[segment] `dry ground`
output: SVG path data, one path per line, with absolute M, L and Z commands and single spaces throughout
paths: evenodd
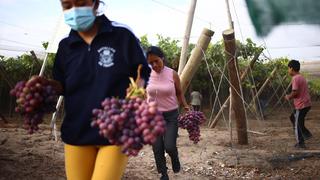
M 320 103 L 316 103 L 308 115 L 306 125 L 315 136 L 306 142 L 307 150 L 297 150 L 293 148 L 295 142 L 292 128 L 288 118 L 289 110 L 281 109 L 272 113 L 265 121 L 252 120 L 248 121 L 249 130 L 260 132 L 259 134 L 253 133 L 249 133 L 249 145 L 243 146 L 237 145 L 237 136 L 235 131 L 232 132 L 232 140 L 229 132 L 222 119 L 217 128 L 213 129 L 202 127 L 201 132 L 201 141 L 196 145 L 191 143 L 185 130 L 179 130 L 178 146 L 183 169 L 180 174 L 174 174 L 169 171 L 170 178 L 176 180 L 200 180 L 223 179 L 320 179 L 320 107 Z M 54 180 L 65 179 L 64 164 L 63 143 L 59 141 L 55 142 L 50 134 L 50 129 L 48 125 L 42 125 L 39 132 L 32 135 L 28 135 L 19 122 L 19 118 L 9 119 L 9 124 L 5 124 L 0 121 L 0 180 Z M 145 147 L 137 157 L 130 158 L 123 180 L 147 180 L 160 179 L 156 171 L 152 152 L 150 147 Z M 171 171 L 170 161 L 168 157 L 168 166 Z

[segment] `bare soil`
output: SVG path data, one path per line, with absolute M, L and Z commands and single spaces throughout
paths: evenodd
M 204 126 L 201 129 L 201 140 L 198 144 L 194 144 L 188 139 L 188 135 L 186 131 L 182 129 L 179 130 L 178 146 L 180 158 L 182 165 L 182 171 L 175 175 L 171 170 L 170 157 L 167 158 L 170 179 L 179 180 L 200 180 L 223 179 L 320 179 L 320 102 L 314 104 L 312 109 L 307 116 L 306 122 L 306 126 L 313 134 L 313 138 L 306 141 L 307 149 L 303 150 L 294 148 L 295 140 L 291 124 L 288 118 L 290 111 L 287 109 L 281 108 L 266 117 L 265 121 L 257 120 L 248 120 L 248 127 L 251 131 L 248 135 L 249 141 L 249 145 L 237 145 L 237 132 L 232 129 L 232 135 L 224 120 L 220 120 L 218 127 L 211 129 Z M 50 127 L 48 122 L 40 126 L 40 131 L 32 135 L 27 134 L 25 130 L 21 128 L 20 118 L 7 118 L 9 123 L 0 122 L 0 180 L 65 180 L 63 143 L 60 141 L 54 141 L 51 132 Z M 149 146 L 143 148 L 138 156 L 130 158 L 123 180 L 148 180 L 159 179 L 156 169 L 151 147 Z

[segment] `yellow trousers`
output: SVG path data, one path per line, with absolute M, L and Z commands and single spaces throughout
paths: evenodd
M 121 147 L 119 146 L 76 146 L 65 144 L 65 163 L 66 175 L 68 180 L 120 180 L 124 172 L 126 165 L 128 161 L 128 157 L 121 152 Z

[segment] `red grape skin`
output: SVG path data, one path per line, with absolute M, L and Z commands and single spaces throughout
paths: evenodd
M 110 143 L 122 146 L 122 152 L 129 156 L 136 156 L 145 144 L 153 144 L 155 141 L 157 136 L 162 135 L 165 131 L 165 122 L 161 113 L 157 110 L 157 106 L 155 103 L 149 104 L 144 100 L 140 98 L 133 98 L 129 100 L 125 99 L 107 98 L 101 103 L 101 109 L 94 109 L 92 113 L 93 115 L 93 123 L 91 123 L 93 127 L 98 127 L 101 135 L 108 139 Z
M 21 114 L 24 118 L 25 125 L 23 126 L 29 131 L 27 132 L 32 133 L 38 130 L 38 125 L 43 122 L 43 117 L 45 113 L 51 113 L 55 111 L 55 107 L 58 95 L 58 91 L 56 87 L 57 83 L 52 80 L 49 80 L 39 76 L 33 76 L 30 80 L 26 81 L 21 81 L 16 84 L 14 88 L 10 91 L 10 95 L 17 97 L 16 103 L 17 101 L 17 106 L 15 109 L 15 111 Z
M 196 145 L 200 140 L 200 126 L 205 120 L 205 116 L 202 112 L 198 111 L 195 111 L 191 110 L 182 115 L 181 114 L 178 118 L 178 123 L 179 127 L 180 127 L 187 130 L 189 134 L 189 139 L 195 143 Z

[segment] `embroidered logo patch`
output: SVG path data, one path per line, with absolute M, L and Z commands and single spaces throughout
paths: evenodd
M 110 67 L 114 65 L 114 54 L 116 51 L 116 50 L 110 47 L 100 47 L 102 48 L 98 49 L 99 56 L 99 60 L 98 64 L 103 67 Z

